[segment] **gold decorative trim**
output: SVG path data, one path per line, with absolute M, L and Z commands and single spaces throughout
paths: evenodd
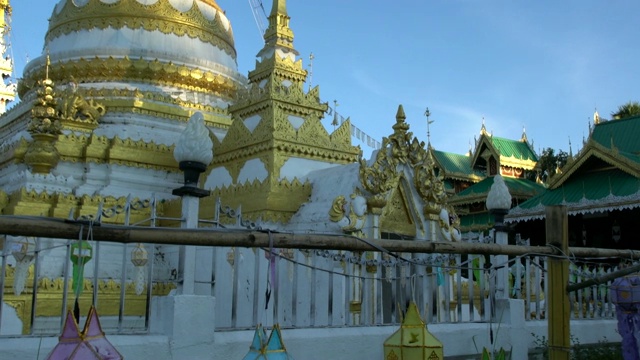
M 8 201 L 3 211 L 3 215 L 17 215 L 40 216 L 50 216 L 50 213 L 53 201 L 53 195 L 42 192 L 37 192 L 33 190 L 28 191 L 23 187 L 18 190 L 8 194 Z
M 21 295 L 15 295 L 13 291 L 13 279 L 15 271 L 15 267 L 7 266 L 4 284 L 4 302 L 16 310 L 17 316 L 22 322 L 22 334 L 29 334 L 31 330 L 31 319 L 33 288 L 33 264 L 28 271 L 28 276 L 25 282 L 25 289 Z M 37 284 L 37 305 L 35 314 L 36 318 L 52 317 L 59 318 L 61 314 L 61 309 L 64 287 L 64 278 L 41 278 Z M 98 280 L 98 293 L 100 301 L 100 312 L 102 316 L 117 316 L 120 310 L 119 305 L 121 285 L 118 281 L 111 280 Z M 126 316 L 144 316 L 146 312 L 146 291 L 139 295 L 136 294 L 134 282 L 126 282 L 125 289 L 126 305 L 124 310 Z M 85 279 L 83 285 L 85 292 L 79 297 L 79 306 L 84 309 L 89 308 L 92 303 L 93 280 Z M 176 288 L 174 283 L 160 283 L 154 282 L 152 289 L 152 296 L 167 296 L 171 290 Z M 66 308 L 73 308 L 75 297 L 68 296 Z M 69 278 L 68 291 L 70 295 L 72 291 Z
M 32 172 L 42 174 L 48 174 L 58 163 L 60 159 L 60 155 L 55 145 L 58 135 L 46 133 L 35 133 L 31 135 L 33 139 L 29 145 L 24 155 L 24 161 L 30 168 Z
M 243 219 L 255 221 L 260 220 L 264 222 L 285 223 L 297 212 L 300 206 L 308 200 L 311 194 L 311 185 L 308 181 L 303 183 L 296 179 L 292 181 L 284 180 L 276 181 L 268 178 L 263 181 L 254 180 L 254 182 L 213 189 L 210 196 L 201 200 L 201 211 L 206 214 L 213 214 L 218 197 L 223 204 L 232 208 L 242 205 L 242 211 Z
M 2 205 L 2 194 L 0 191 L 0 206 L 4 207 L 1 212 L 5 215 L 16 215 L 41 216 L 67 219 L 70 214 L 75 218 L 85 215 L 95 216 L 101 203 L 105 209 L 113 207 L 117 205 L 125 205 L 127 198 L 123 197 L 116 198 L 111 196 L 106 197 L 97 195 L 92 196 L 86 195 L 79 197 L 74 196 L 73 194 L 60 192 L 49 193 L 32 190 L 28 190 L 23 187 L 11 193 L 5 195 L 4 205 Z M 146 208 L 138 210 L 131 211 L 130 218 L 131 223 L 135 223 L 143 221 L 149 218 L 151 214 L 151 208 Z M 103 218 L 104 222 L 119 224 L 124 224 L 124 217 L 115 217 L 111 218 Z
M 141 82 L 185 89 L 185 92 L 201 92 L 230 101 L 235 98 L 237 90 L 240 85 L 240 81 L 227 76 L 200 69 L 200 68 L 161 61 L 157 59 L 151 60 L 146 59 L 116 58 L 110 56 L 106 58 L 95 57 L 88 59 L 82 58 L 75 60 L 53 62 L 48 72 L 53 80 L 60 83 L 68 82 L 72 78 L 79 82 L 108 82 L 117 79 L 121 81 Z M 21 98 L 31 89 L 38 79 L 44 78 L 46 70 L 43 66 L 31 70 L 20 83 L 18 87 L 18 92 Z
M 184 101 L 179 98 L 175 98 L 169 95 L 165 92 L 154 92 L 148 91 L 142 92 L 136 89 L 132 90 L 128 89 L 88 88 L 79 88 L 77 93 L 84 98 L 99 99 L 102 104 L 112 113 L 125 112 L 129 113 L 133 112 L 158 117 L 182 121 L 186 123 L 192 114 L 197 111 L 202 112 L 205 117 L 205 122 L 207 125 L 224 129 L 230 127 L 231 121 L 226 108 L 221 108 L 189 101 Z
M 372 194 L 368 201 L 371 208 L 375 208 L 375 204 L 385 207 L 386 203 L 382 200 L 389 196 L 389 191 L 397 187 L 401 174 L 398 170 L 398 166 L 405 165 L 412 169 L 414 173 L 414 184 L 418 193 L 424 201 L 424 212 L 429 218 L 433 218 L 446 203 L 446 193 L 442 177 L 436 174 L 432 156 L 425 148 L 424 142 L 420 142 L 408 132 L 409 126 L 405 121 L 406 117 L 402 105 L 399 105 L 396 117 L 396 124 L 393 125 L 394 133 L 388 137 L 383 138 L 381 149 L 377 152 L 376 157 L 371 165 L 360 156 L 360 166 L 359 173 L 361 183 L 365 190 Z
M 59 118 L 62 122 L 63 127 L 73 130 L 90 131 L 97 128 L 99 119 L 105 114 L 106 110 L 105 106 L 98 102 L 93 98 L 87 99 L 78 92 L 78 85 L 72 81 L 61 94 L 60 98 L 57 104 L 56 109 Z
M 415 205 L 408 198 L 402 185 L 402 181 L 398 181 L 398 185 L 392 190 L 387 203 L 382 212 L 380 219 L 380 231 L 385 232 L 398 234 L 414 238 L 417 232 L 416 227 L 422 228 L 422 222 L 417 220 L 418 213 Z
M 350 130 L 350 122 L 346 121 L 330 135 L 321 123 L 320 119 L 327 105 L 318 103 L 314 95 L 305 94 L 300 90 L 291 91 L 288 98 L 279 91 L 284 91 L 282 87 L 275 87 L 271 96 L 252 90 L 245 97 L 241 96 L 237 103 L 229 108 L 234 117 L 234 121 L 222 142 L 214 140 L 214 165 L 221 165 L 240 160 L 253 158 L 262 153 L 275 150 L 282 155 L 347 164 L 356 161 L 360 149 L 351 145 Z M 249 131 L 241 119 L 254 114 L 260 115 L 261 121 L 253 131 Z M 276 103 L 263 105 L 261 110 L 257 112 L 259 105 L 247 105 L 250 101 L 255 101 L 260 96 L 265 96 Z M 295 130 L 288 119 L 289 114 L 303 118 L 304 122 L 301 127 Z
M 550 180 L 548 188 L 553 189 L 558 188 L 568 179 L 591 157 L 596 157 L 635 177 L 640 178 L 640 164 L 630 160 L 624 156 L 619 154 L 618 150 L 615 147 L 611 148 L 604 146 L 594 140 L 590 139 L 586 145 L 577 156 L 575 160 L 567 163 L 568 164 L 559 175 L 553 176 Z
M 45 44 L 62 35 L 83 30 L 103 29 L 110 28 L 117 29 L 128 28 L 133 30 L 142 29 L 150 32 L 158 31 L 164 34 L 173 34 L 178 37 L 187 36 L 193 39 L 197 38 L 220 48 L 235 59 L 237 55 L 234 46 L 233 32 L 229 23 L 228 31 L 224 25 L 221 16 L 219 7 L 216 6 L 216 14 L 214 20 L 208 20 L 200 11 L 195 3 L 188 11 L 182 12 L 172 6 L 169 0 L 160 0 L 151 4 L 144 4 L 135 0 L 121 0 L 114 2 L 104 2 L 96 0 L 90 0 L 87 4 L 81 7 L 76 7 L 72 1 L 68 1 L 59 13 L 54 12 L 50 20 L 49 30 L 45 38 Z
M 500 163 L 501 167 L 506 167 L 521 168 L 525 170 L 530 170 L 534 169 L 537 163 L 536 161 L 519 159 L 514 157 L 508 157 L 500 156 Z
M 73 133 L 65 135 L 61 135 L 56 145 L 61 161 L 80 163 L 85 163 L 89 162 L 115 164 L 140 168 L 174 172 L 178 171 L 177 163 L 173 157 L 173 146 L 169 146 L 141 140 L 122 139 L 118 137 L 110 139 L 105 136 L 87 135 L 77 135 Z

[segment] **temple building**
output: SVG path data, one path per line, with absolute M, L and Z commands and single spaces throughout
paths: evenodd
M 474 149 L 463 155 L 439 152 L 413 135 L 402 104 L 371 121 L 389 130 L 369 159 L 351 141 L 355 129 L 349 118 L 328 128 L 322 121 L 331 114 L 318 86 L 308 87 L 309 76 L 296 49 L 286 0 L 272 0 L 262 48 L 258 49 L 256 65 L 246 76 L 238 71 L 237 59 L 254 54 L 237 54 L 231 21 L 215 0 L 58 0 L 52 9 L 42 54 L 27 64 L 18 84 L 0 84 L 0 215 L 37 217 L 39 221 L 69 222 L 88 230 L 74 239 L 17 237 L 2 239 L 0 334 L 17 338 L 1 343 L 16 358 L 34 358 L 35 347 L 19 342 L 45 339 L 42 348 L 52 350 L 70 308 L 82 314 L 93 308 L 100 313 L 100 330 L 126 358 L 188 359 L 196 358 L 285 355 L 283 336 L 296 335 L 286 346 L 320 354 L 341 352 L 382 353 L 385 326 L 399 324 L 409 304 L 429 322 L 491 321 L 488 281 L 463 278 L 461 255 L 390 252 L 380 248 L 361 251 L 195 246 L 180 239 L 160 244 L 95 241 L 91 230 L 98 226 L 159 227 L 166 234 L 181 226 L 212 238 L 221 235 L 259 233 L 272 240 L 279 232 L 299 236 L 314 234 L 367 243 L 367 239 L 439 242 L 462 241 L 465 233 L 486 231 L 493 225 L 484 203 L 496 175 L 502 175 L 513 199 L 514 216 L 537 219 L 538 203 L 559 201 L 555 194 L 578 176 L 592 176 L 586 165 L 611 174 L 611 197 L 637 202 L 637 188 L 618 194 L 618 181 L 631 188 L 638 176 L 637 150 L 626 137 L 608 141 L 610 123 L 596 124 L 590 144 L 547 189 L 530 179 L 538 160 L 525 134 L 517 141 L 492 136 L 483 126 Z M 487 330 L 484 324 L 461 330 L 449 327 L 449 338 L 468 342 Z M 518 333 L 507 340 L 522 354 L 530 342 Z M 11 60 L 0 61 L 0 76 L 11 73 Z M 9 0 L 0 0 L 4 16 L 10 14 Z M 2 113 L 16 93 L 21 101 Z M 264 328 L 271 327 L 272 341 L 266 341 Z M 380 339 L 379 350 L 372 351 L 371 340 Z M 615 218 L 624 229 L 630 218 Z M 74 333 L 73 340 L 82 344 L 85 338 Z M 467 356 L 462 346 L 451 353 Z M 318 348 L 308 347 L 310 336 Z M 632 133 L 622 127 L 618 134 Z M 424 326 L 421 320 L 408 325 Z
M 632 230 L 639 213 L 640 203 L 640 143 L 637 139 L 640 135 L 640 117 L 636 116 L 617 120 L 602 121 L 596 112 L 589 137 L 578 154 L 569 157 L 567 164 L 548 183 L 548 189 L 513 208 L 506 219 L 514 225 L 514 231 L 521 233 L 523 238 L 539 239 L 544 231 L 545 206 L 558 205 L 567 205 L 570 246 L 638 249 L 638 245 L 634 242 Z
M 204 220 L 200 227 L 234 228 L 248 224 L 272 231 L 348 234 L 366 238 L 411 239 L 431 241 L 460 239 L 460 231 L 450 220 L 455 217 L 447 201 L 442 177 L 435 172 L 434 157 L 410 131 L 402 105 L 388 113 L 389 135 L 370 159 L 363 158 L 361 149 L 351 144 L 351 122 L 347 119 L 330 133 L 322 123 L 329 105 L 321 100 L 319 86 L 306 90 L 307 73 L 296 51 L 285 0 L 274 1 L 255 68 L 246 77 L 238 72 L 232 27 L 223 10 L 212 0 L 154 1 L 60 0 L 53 8 L 42 54 L 27 64 L 17 90 L 21 101 L 0 117 L 0 210 L 3 215 L 27 215 L 66 219 L 89 218 L 96 222 L 178 227 L 186 216 Z M 118 244 L 101 244 L 100 249 L 76 248 L 87 257 L 72 255 L 74 269 L 93 259 L 92 251 L 100 252 L 100 268 L 88 269 L 86 278 L 101 279 L 87 288 L 104 285 L 102 316 L 117 316 L 117 284 L 125 280 L 130 314 L 144 312 L 146 290 L 161 298 L 174 288 L 185 291 L 180 282 L 189 275 L 178 247 L 155 247 L 154 252 L 139 244 L 121 265 L 122 250 Z M 201 188 L 198 212 L 185 215 L 183 185 L 182 162 L 174 158 L 180 135 L 192 118 L 202 122 L 211 141 L 212 161 L 203 166 L 203 177 L 193 185 Z M 242 257 L 246 263 L 263 261 L 242 250 L 231 248 L 214 252 L 199 251 L 195 295 L 223 297 L 227 291 L 223 274 Z M 63 247 L 57 248 L 52 240 L 37 274 L 44 282 L 60 282 L 68 263 Z M 35 321 L 33 330 L 28 320 L 32 308 L 27 293 L 18 291 L 4 300 L 18 310 L 23 332 L 46 332 L 55 326 L 55 320 Z M 394 294 L 387 284 L 384 289 L 369 289 L 381 293 L 385 310 L 378 310 L 387 321 L 396 316 Z M 132 277 L 147 263 L 147 251 L 156 279 L 152 290 Z M 238 325 L 236 316 L 223 304 L 216 307 L 216 321 L 222 328 Z M 64 289 L 42 288 L 48 305 L 63 301 Z M 83 309 L 90 305 L 92 296 L 76 283 L 73 288 Z M 41 306 L 35 312 L 36 319 L 53 319 L 55 314 Z M 351 317 L 355 319 L 360 300 L 354 298 Z M 234 209 L 235 217 L 219 216 L 223 209 Z M 255 317 L 246 317 L 243 326 L 255 326 Z M 250 303 L 242 310 L 250 314 L 258 303 Z M 328 280 L 321 280 L 318 291 L 329 286 Z M 409 293 L 408 283 L 402 284 L 404 295 Z M 20 277 L 10 265 L 12 279 Z
M 480 136 L 476 141 L 475 149 L 464 155 L 451 153 L 430 149 L 435 161 L 436 167 L 443 178 L 448 190 L 449 203 L 455 210 L 459 217 L 459 227 L 463 233 L 482 233 L 493 227 L 493 220 L 485 205 L 487 196 L 493 182 L 494 176 L 499 174 L 503 177 L 512 197 L 514 207 L 544 190 L 543 185 L 531 180 L 535 175 L 538 159 L 524 131 L 520 140 L 514 140 L 497 137 L 487 131 L 483 122 L 480 132 Z

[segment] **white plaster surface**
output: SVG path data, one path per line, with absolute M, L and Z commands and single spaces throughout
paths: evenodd
M 307 177 L 310 176 L 313 172 L 344 166 L 321 161 L 292 157 L 290 157 L 283 165 L 280 171 L 280 179 L 287 179 L 291 182 L 295 177 L 302 182 L 306 181 Z M 339 172 L 336 176 L 340 176 Z
M 295 359 L 312 360 L 334 359 L 339 360 L 359 360 L 382 359 L 384 340 L 399 328 L 396 326 L 305 329 L 282 329 L 282 335 L 284 344 L 287 350 Z M 216 332 L 212 342 L 198 342 L 182 345 L 172 341 L 169 335 L 107 335 L 108 339 L 126 359 L 182 360 L 241 359 L 248 351 L 253 335 L 253 330 L 240 331 Z M 483 347 L 492 347 L 489 341 L 489 325 L 484 323 L 466 323 L 464 324 L 442 324 L 428 325 L 428 330 L 443 342 L 445 357 L 463 357 L 481 352 Z M 517 329 L 503 323 L 499 329 L 494 323 L 495 348 L 503 347 L 514 352 L 512 358 L 519 360 L 526 359 L 526 351 L 535 347 L 535 339 L 532 334 L 546 337 L 547 325 L 546 321 L 530 321 L 523 327 Z M 0 338 L 0 347 L 3 359 L 44 359 L 58 341 L 57 337 L 20 337 L 18 338 Z M 572 335 L 583 344 L 597 343 L 605 337 L 612 342 L 620 341 L 620 337 L 615 330 L 617 323 L 613 320 L 584 320 L 571 322 Z M 208 332 L 208 327 L 198 328 L 195 323 L 190 332 Z
M 253 132 L 260 122 L 262 117 L 258 114 L 251 115 L 253 116 L 248 117 L 243 120 L 244 124 L 251 133 L 253 133 Z
M 228 170 L 224 167 L 220 167 L 212 170 L 205 182 L 204 187 L 206 189 L 222 188 L 223 187 L 232 185 L 232 178 Z
M 239 173 L 237 181 L 239 185 L 240 184 L 250 183 L 256 180 L 261 181 L 265 180 L 268 176 L 268 172 L 263 162 L 259 159 L 251 159 L 245 163 Z
M 335 166 L 310 172 L 306 178 L 312 183 L 312 193 L 308 202 L 302 205 L 298 211 L 292 218 L 286 228 L 293 231 L 334 232 L 341 232 L 341 224 L 330 221 L 328 213 L 335 198 L 341 195 L 348 199 L 355 189 L 359 184 L 359 179 L 358 174 L 359 168 L 359 164 L 356 163 L 352 164 Z M 296 166 L 290 166 L 289 169 L 294 170 Z

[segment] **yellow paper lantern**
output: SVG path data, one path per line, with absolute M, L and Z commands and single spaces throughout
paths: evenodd
M 421 318 L 416 304 L 411 302 L 402 321 L 401 328 L 385 340 L 384 345 L 384 360 L 440 360 L 444 359 L 443 345 L 438 339 L 429 332 L 425 323 Z

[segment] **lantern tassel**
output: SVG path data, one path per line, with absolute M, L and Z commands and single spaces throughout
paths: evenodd
M 16 265 L 15 269 L 13 287 L 14 285 L 14 294 L 18 296 L 22 293 L 25 287 L 26 280 L 28 276 L 28 270 L 32 261 L 30 260 L 26 261 L 16 261 Z
M 146 283 L 145 270 L 145 266 L 135 266 L 134 282 L 136 295 L 140 295 L 143 293 Z
M 79 305 L 78 298 L 76 298 L 74 304 L 74 308 L 73 313 L 77 324 L 78 323 L 80 322 L 80 310 Z
M 74 293 L 77 299 L 81 294 L 82 294 L 84 282 L 84 265 L 85 264 L 82 263 L 78 264 L 73 264 L 73 276 L 72 287 L 74 291 Z

